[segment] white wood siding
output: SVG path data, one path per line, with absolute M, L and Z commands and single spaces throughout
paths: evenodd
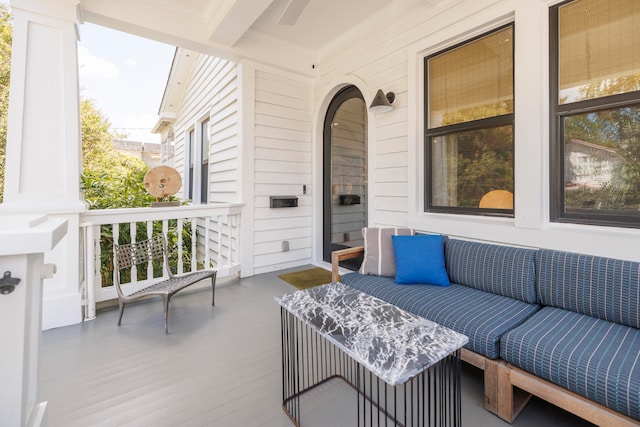
M 176 140 L 175 149 L 175 166 L 183 178 L 183 185 L 180 196 L 186 198 L 188 166 L 188 155 L 186 147 L 187 136 L 190 129 L 196 129 L 195 144 L 199 144 L 199 128 L 202 121 L 209 119 L 209 146 L 208 203 L 240 203 L 239 148 L 238 126 L 239 121 L 238 102 L 238 66 L 232 62 L 202 54 L 197 54 L 190 75 L 186 81 L 180 83 L 185 85 L 176 121 L 173 126 Z M 227 245 L 228 241 L 215 232 L 215 220 L 207 233 L 202 224 L 198 224 L 198 252 L 204 249 L 204 240 L 208 235 L 210 248 L 210 257 L 214 264 L 218 259 L 218 245 Z M 199 179 L 200 175 L 196 169 L 193 179 Z M 234 252 L 240 250 L 233 247 Z
M 175 166 L 183 176 L 183 191 L 186 191 L 187 182 L 184 178 L 188 172 L 187 157 L 185 143 L 188 130 L 197 126 L 203 120 L 209 117 L 209 202 L 235 203 L 239 201 L 239 179 L 238 156 L 239 146 L 238 127 L 239 117 L 238 106 L 237 67 L 235 63 L 206 55 L 198 54 L 189 79 L 185 82 L 186 86 L 174 127 L 176 139 L 175 156 Z
M 255 205 L 254 218 L 254 274 L 310 263 L 312 254 L 312 209 L 311 198 L 312 166 L 311 121 L 311 84 L 307 79 L 292 77 L 274 70 L 257 69 L 255 75 L 255 120 L 254 183 Z M 298 208 L 270 208 L 270 196 L 298 196 Z M 282 241 L 289 241 L 289 251 L 282 252 Z M 307 186 L 307 195 L 303 194 L 303 185 Z
M 254 245 L 241 250 L 253 252 L 253 268 L 243 271 L 244 276 L 311 263 L 312 241 L 311 171 L 312 167 L 311 142 L 311 85 L 308 79 L 292 77 L 275 70 L 255 70 L 255 92 L 248 97 L 254 104 L 254 117 L 244 119 L 253 123 L 254 164 L 246 165 L 243 171 L 240 159 L 240 129 L 242 125 L 239 96 L 239 67 L 231 62 L 199 54 L 186 85 L 174 130 L 177 140 L 175 154 L 176 168 L 185 176 L 188 172 L 185 144 L 187 132 L 205 118 L 210 117 L 209 202 L 248 202 L 240 199 L 241 180 L 248 180 L 253 183 L 253 203 L 248 203 L 249 209 L 253 208 L 253 223 L 243 225 L 253 230 Z M 270 196 L 298 196 L 298 208 L 270 209 Z M 283 241 L 288 241 L 289 251 L 283 251 Z M 302 192 L 306 184 L 307 196 Z

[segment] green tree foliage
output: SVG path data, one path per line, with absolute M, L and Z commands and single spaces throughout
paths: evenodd
M 513 192 L 513 136 L 512 125 L 463 131 L 447 136 L 447 142 L 455 146 L 457 155 L 447 159 L 449 163 L 449 170 L 456 171 L 455 176 L 448 177 L 455 183 L 456 193 L 456 206 L 477 208 L 483 195 L 492 190 L 505 190 Z M 452 124 L 472 121 L 507 114 L 514 110 L 511 102 L 500 102 L 447 113 L 443 119 L 443 126 Z
M 132 156 L 118 152 L 112 145 L 113 136 L 110 131 L 110 122 L 96 107 L 92 101 L 84 99 L 80 104 L 82 136 L 83 166 L 84 171 L 81 177 L 82 188 L 90 209 L 99 209 L 145 207 L 155 200 L 144 188 L 143 180 L 148 168 L 142 161 Z
M 2 203 L 4 190 L 5 160 L 5 155 L 7 132 L 7 124 L 9 97 L 9 91 L 12 35 L 11 12 L 6 4 L 0 4 L 0 203 Z
M 458 173 L 457 191 L 459 206 L 464 207 L 478 207 L 481 198 L 488 192 L 494 190 L 502 190 L 513 191 L 513 162 L 512 131 L 511 126 L 506 126 L 467 132 L 469 141 L 465 144 L 460 143 L 458 159 Z

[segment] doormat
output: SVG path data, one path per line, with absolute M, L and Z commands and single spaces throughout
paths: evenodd
M 290 284 L 301 290 L 307 289 L 313 287 L 324 284 L 331 283 L 331 272 L 320 267 L 316 267 L 305 270 L 279 275 L 278 277 Z

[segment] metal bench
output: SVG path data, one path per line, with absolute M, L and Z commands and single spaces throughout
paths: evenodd
M 168 315 L 169 301 L 174 294 L 183 289 L 204 279 L 211 278 L 212 290 L 212 305 L 215 305 L 215 283 L 217 271 L 211 269 L 201 270 L 178 275 L 173 275 L 169 266 L 166 241 L 163 235 L 158 235 L 144 241 L 121 245 L 114 245 L 115 257 L 114 268 L 116 272 L 114 280 L 119 302 L 119 315 L 118 324 L 120 326 L 125 304 L 135 302 L 150 297 L 159 296 L 163 298 L 164 304 L 164 311 L 165 333 L 168 333 Z M 121 287 L 120 278 L 120 270 L 130 268 L 135 265 L 144 264 L 163 258 L 169 277 L 128 295 L 125 295 Z

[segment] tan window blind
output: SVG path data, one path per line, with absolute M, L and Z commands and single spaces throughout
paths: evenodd
M 429 128 L 433 128 L 511 113 L 513 112 L 513 27 L 508 27 L 459 47 L 428 59 Z
M 559 9 L 559 94 L 560 104 L 640 90 L 640 0 L 579 0 L 563 6 Z

